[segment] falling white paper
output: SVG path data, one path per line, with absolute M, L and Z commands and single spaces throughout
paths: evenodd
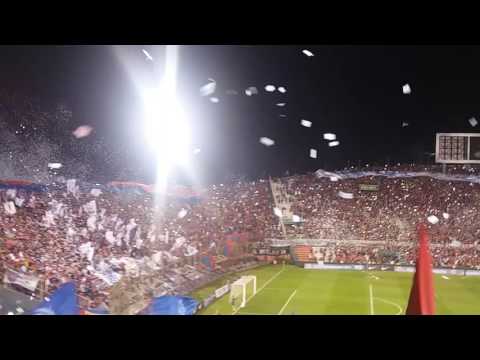
M 269 85 L 265 86 L 265 91 L 270 92 L 274 92 L 276 89 L 276 87 L 272 85 Z
M 302 50 L 302 53 L 309 57 L 313 57 L 314 55 L 312 52 L 306 49 Z
M 260 143 L 261 143 L 266 146 L 273 146 L 275 144 L 274 140 L 271 139 L 266 137 L 262 137 L 261 139 L 260 137 Z
M 312 126 L 312 122 L 311 122 L 307 120 L 303 120 L 302 118 L 301 123 L 301 125 L 305 127 L 310 128 Z
M 278 91 L 281 93 L 286 93 L 286 91 L 285 87 L 278 87 Z
M 335 182 L 337 182 L 339 179 L 337 177 L 333 176 L 331 176 L 330 179 L 330 181 Z
M 292 217 L 292 221 L 295 222 L 300 222 L 301 219 L 300 218 L 298 215 L 293 215 Z
M 178 218 L 182 218 L 186 216 L 187 214 L 187 210 L 182 208 L 179 212 L 178 214 Z
M 23 308 L 19 307 L 16 308 L 17 313 L 21 314 L 25 312 L 24 311 Z
M 219 101 L 219 99 L 215 97 L 211 97 L 210 100 L 212 103 L 218 103 Z
M 406 127 L 409 126 L 409 123 L 405 122 L 402 122 L 402 127 Z
M 442 275 L 442 278 L 446 280 L 449 280 L 449 277 L 445 276 L 446 275 Z
M 148 60 L 153 61 L 153 57 L 144 49 L 142 49 L 142 51 L 145 55 Z
M 60 163 L 48 163 L 48 168 L 53 169 L 60 169 L 62 166 L 62 164 Z
M 409 85 L 410 84 L 404 84 L 402 88 L 403 94 L 409 94 L 411 93 L 411 89 Z
M 471 126 L 474 127 L 478 125 L 478 121 L 473 117 L 468 120 Z
M 317 157 L 317 150 L 315 149 L 310 149 L 310 157 L 316 159 Z
M 198 148 L 196 150 L 195 148 L 193 152 L 196 156 L 196 154 L 200 153 L 201 150 Z
M 353 199 L 353 197 L 354 197 L 352 193 L 348 193 L 341 191 L 338 192 L 339 197 L 340 197 L 344 199 Z
M 14 313 L 12 312 L 8 312 L 7 315 L 14 315 Z
M 334 147 L 339 145 L 341 143 L 338 141 L 333 141 L 329 142 L 328 146 L 330 147 Z
M 250 87 L 246 89 L 245 92 L 247 96 L 250 96 L 258 94 L 258 89 L 255 87 Z
M 214 93 L 216 89 L 216 82 L 210 82 L 200 88 L 200 92 L 201 96 L 206 96 L 210 95 Z
M 285 103 L 277 103 L 276 105 L 280 107 L 283 107 L 287 104 Z
M 87 125 L 85 125 L 78 127 L 73 133 L 73 135 L 77 138 L 81 138 L 89 136 L 93 129 L 92 127 Z
M 323 134 L 324 141 L 325 140 L 331 141 L 336 140 L 336 135 L 332 133 L 327 133 Z
M 97 197 L 102 194 L 102 191 L 99 189 L 91 189 L 90 194 L 93 196 Z
M 443 218 L 445 219 L 449 219 L 450 215 L 447 213 L 443 213 Z
M 280 114 L 279 117 L 284 117 L 282 118 L 288 117 L 284 114 Z
M 432 215 L 428 216 L 427 220 L 432 224 L 435 224 L 439 222 L 439 220 L 435 215 Z
M 282 217 L 282 211 L 279 209 L 275 207 L 274 210 L 274 214 L 278 217 Z

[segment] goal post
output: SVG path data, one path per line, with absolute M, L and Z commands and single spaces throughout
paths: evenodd
M 231 284 L 230 293 L 230 304 L 236 309 L 245 307 L 248 299 L 256 294 L 257 283 L 256 282 L 256 276 L 251 275 L 247 276 L 243 276 Z

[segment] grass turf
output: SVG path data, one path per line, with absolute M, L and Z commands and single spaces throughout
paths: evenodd
M 236 315 L 289 315 L 326 314 L 389 315 L 404 314 L 413 277 L 413 273 L 377 272 L 329 270 L 308 270 L 291 265 L 271 265 L 243 272 L 237 275 L 257 275 L 257 294 L 249 299 L 246 306 L 238 311 Z M 449 275 L 447 280 L 440 275 L 435 275 L 435 285 L 437 314 L 480 314 L 480 277 L 474 276 L 467 277 Z M 234 311 L 229 303 L 229 297 L 227 293 L 208 307 L 200 312 L 201 315 L 232 315 Z M 226 282 L 228 278 L 223 278 L 193 293 L 192 296 L 198 299 L 204 298 Z

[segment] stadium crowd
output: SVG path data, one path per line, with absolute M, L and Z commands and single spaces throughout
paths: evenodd
M 67 181 L 44 192 L 28 192 L 24 190 L 5 189 L 0 191 L 2 206 L 0 220 L 0 253 L 3 271 L 10 269 L 40 277 L 45 284 L 45 292 L 50 293 L 63 282 L 73 279 L 77 282 L 80 295 L 89 301 L 90 308 L 108 303 L 110 291 L 123 277 L 148 277 L 155 294 L 184 293 L 213 278 L 212 271 L 202 267 L 198 257 L 202 254 L 221 255 L 229 234 L 236 232 L 248 233 L 252 242 L 283 237 L 279 219 L 274 213 L 274 202 L 269 181 L 261 179 L 257 181 L 237 181 L 227 184 L 213 185 L 204 190 L 197 201 L 167 198 L 161 207 L 150 193 L 139 195 L 98 190 L 81 191 L 75 181 Z M 480 216 L 475 207 L 480 185 L 474 183 L 441 181 L 426 176 L 405 178 L 368 177 L 335 181 L 310 174 L 279 179 L 283 186 L 280 200 L 291 203 L 291 211 L 303 220 L 286 227 L 289 236 L 313 239 L 326 239 L 336 244 L 319 250 L 316 255 L 318 260 L 345 263 L 379 263 L 412 264 L 415 258 L 416 225 L 434 214 L 438 222 L 429 225 L 435 266 L 479 268 L 480 262 L 476 247 L 480 231 Z M 361 184 L 377 185 L 377 191 L 360 190 Z M 340 197 L 339 192 L 351 194 L 348 198 Z

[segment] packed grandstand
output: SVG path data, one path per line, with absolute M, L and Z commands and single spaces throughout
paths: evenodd
M 89 184 L 74 180 L 59 180 L 50 184 L 37 184 L 21 180 L 5 180 L 0 183 L 1 208 L 0 233 L 1 278 L 12 287 L 36 298 L 45 297 L 67 281 L 75 280 L 82 308 L 107 308 L 111 313 L 132 314 L 142 310 L 153 296 L 188 294 L 228 272 L 280 259 L 300 264 L 315 263 L 386 265 L 411 265 L 415 263 L 416 227 L 419 222 L 427 222 L 431 236 L 434 266 L 461 269 L 480 269 L 480 258 L 478 254 L 479 214 L 475 207 L 480 187 L 478 169 L 470 167 L 451 167 L 446 175 L 433 166 L 396 165 L 383 168 L 349 169 L 335 173 L 318 172 L 313 174 L 219 184 L 197 191 L 181 187 L 171 188 L 165 196 L 164 207 L 155 206 L 156 195 L 148 186 L 132 183 Z M 24 276 L 22 282 L 11 280 Z

